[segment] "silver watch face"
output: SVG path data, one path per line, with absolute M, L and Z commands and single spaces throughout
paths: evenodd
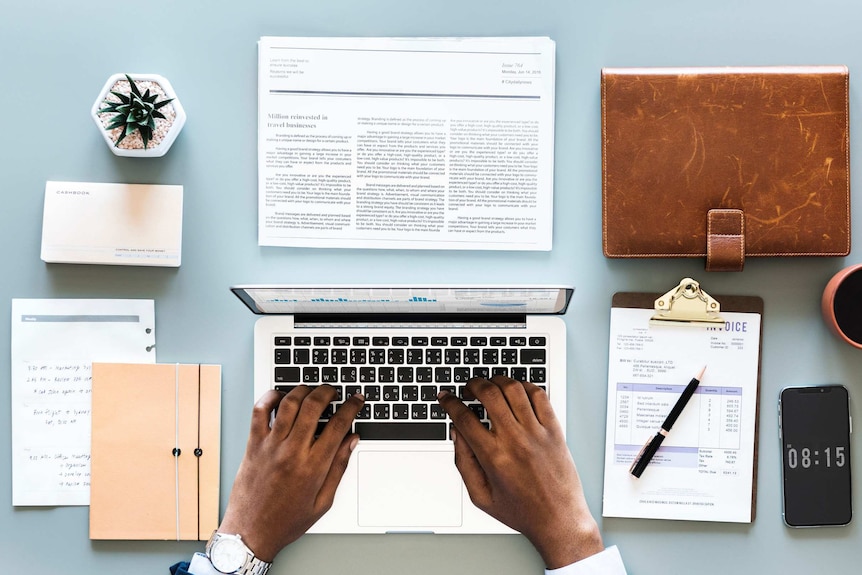
M 222 537 L 214 542 L 210 550 L 210 558 L 211 562 L 216 569 L 223 573 L 233 573 L 243 567 L 248 557 L 247 547 L 239 539 L 230 537 Z

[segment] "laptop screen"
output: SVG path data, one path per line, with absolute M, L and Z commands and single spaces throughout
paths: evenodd
M 537 286 L 525 287 L 506 286 L 480 287 L 445 286 L 425 287 L 341 286 L 318 287 L 304 286 L 238 286 L 230 288 L 255 314 L 435 314 L 480 314 L 484 313 L 527 314 L 564 314 L 574 288 Z

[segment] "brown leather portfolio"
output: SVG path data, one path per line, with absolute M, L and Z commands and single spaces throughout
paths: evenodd
M 122 364 L 94 363 L 92 369 L 92 410 L 90 539 L 128 539 L 207 540 L 218 524 L 219 498 L 221 377 L 221 367 L 217 365 L 179 364 Z
M 843 66 L 688 68 L 626 68 L 602 69 L 603 254 L 612 258 L 707 257 L 707 271 L 741 271 L 746 256 L 844 256 L 850 252 L 848 69 Z

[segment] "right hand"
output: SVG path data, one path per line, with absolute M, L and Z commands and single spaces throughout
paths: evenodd
M 469 381 L 466 388 L 484 405 L 491 422 L 491 430 L 486 429 L 471 410 L 452 393 L 442 392 L 438 400 L 451 418 L 455 428 L 453 433 L 455 461 L 473 503 L 491 516 L 525 535 L 538 551 L 549 569 L 562 567 L 604 550 L 598 527 L 587 506 L 575 466 L 546 393 L 535 385 L 496 375 L 491 381 L 477 378 Z

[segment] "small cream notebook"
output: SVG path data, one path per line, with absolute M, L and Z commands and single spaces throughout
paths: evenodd
M 43 219 L 41 259 L 48 263 L 69 263 L 144 266 L 179 267 L 181 262 L 183 187 L 178 185 L 154 185 L 47 181 L 46 186 Z
M 221 367 L 217 365 L 178 364 L 128 364 L 94 363 L 92 369 L 92 439 L 91 460 L 90 539 L 116 539 L 207 540 L 218 524 L 219 496 Z

